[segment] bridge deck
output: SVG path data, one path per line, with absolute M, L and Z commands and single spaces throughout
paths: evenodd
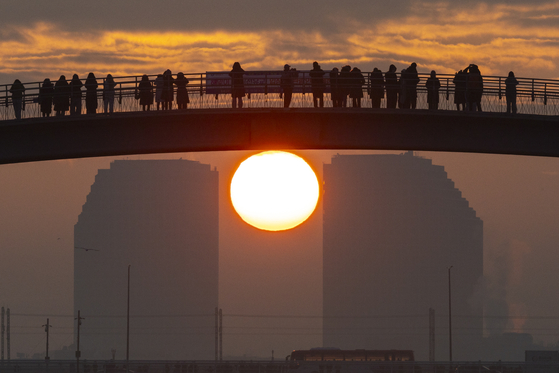
M 29 119 L 0 122 L 0 164 L 73 158 L 158 153 L 235 150 L 300 149 L 360 149 L 468 152 L 547 156 L 559 157 L 559 117 L 554 116 L 446 111 L 335 108 L 313 109 L 298 108 L 294 109 L 205 109 L 119 113 L 108 115 L 89 115 Z

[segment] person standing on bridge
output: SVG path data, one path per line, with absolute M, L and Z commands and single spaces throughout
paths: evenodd
M 97 94 L 98 84 L 95 76 L 93 72 L 90 72 L 85 82 L 86 94 L 86 114 L 95 114 L 98 106 L 97 98 L 98 100 Z
M 319 64 L 315 61 L 313 64 L 313 68 L 309 74 L 311 78 L 311 84 L 313 96 L 313 103 L 315 108 L 319 107 L 324 108 L 324 100 L 323 98 L 325 85 L 323 75 L 324 77 L 324 71 L 321 69 Z
M 339 96 L 339 85 L 338 83 L 339 71 L 337 67 L 335 67 L 330 71 L 329 75 L 330 87 L 330 93 L 333 107 L 341 107 L 341 104 Z
M 77 115 L 81 114 L 82 102 L 82 93 L 81 89 L 83 85 L 77 74 L 74 74 L 72 79 L 69 84 L 70 92 L 70 115 Z
M 17 120 L 21 119 L 21 115 L 22 107 L 24 111 L 24 101 L 23 101 L 25 89 L 24 86 L 19 79 L 16 79 L 10 88 L 10 92 L 12 96 L 12 103 L 14 110 L 15 116 Z
M 280 85 L 282 90 L 284 103 L 284 108 L 289 108 L 292 98 L 294 83 L 293 79 L 298 77 L 298 73 L 295 68 L 290 68 L 290 65 L 284 64 L 284 70 L 281 76 Z
M 163 76 L 162 74 L 158 74 L 154 82 L 155 86 L 155 99 L 157 106 L 157 110 L 160 110 L 160 103 L 162 107 L 163 99 L 162 101 L 163 83 Z
M 468 73 L 467 78 L 467 86 L 466 84 L 467 92 L 466 96 L 470 112 L 471 111 L 482 111 L 481 105 L 481 101 L 483 92 L 483 79 L 481 75 L 480 71 L 477 65 L 472 64 L 464 71 Z
M 430 76 L 426 81 L 425 86 L 427 89 L 427 98 L 428 106 L 429 110 L 438 110 L 439 100 L 440 80 L 436 76 L 436 71 L 432 69 Z
M 174 100 L 174 80 L 171 70 L 167 69 L 163 74 L 163 87 L 162 94 L 163 106 L 163 110 L 172 110 L 172 104 Z
M 349 95 L 351 88 L 351 81 L 352 83 L 351 74 L 351 67 L 348 65 L 342 67 L 338 78 L 339 98 L 341 107 L 347 108 L 347 96 Z
M 384 96 L 384 78 L 382 74 L 381 70 L 375 67 L 373 71 L 370 75 L 369 81 L 370 85 L 369 94 L 371 98 L 372 104 L 372 108 L 381 108 L 381 101 Z
M 39 90 L 39 103 L 41 111 L 43 117 L 49 117 L 52 112 L 53 97 L 54 91 L 54 87 L 50 80 L 51 79 L 46 78 L 43 82 L 42 86 Z
M 386 100 L 386 107 L 390 109 L 395 109 L 397 104 L 399 87 L 398 80 L 396 73 L 397 69 L 395 65 L 391 64 L 389 68 L 389 71 L 385 73 Z
M 417 69 L 417 65 L 414 61 L 406 70 L 404 80 L 405 78 L 406 96 L 405 98 L 406 102 L 405 107 L 407 108 L 416 109 L 417 101 L 417 86 L 420 80 L 418 74 Z
M 144 73 L 138 87 L 140 104 L 143 111 L 149 111 L 150 107 L 153 103 L 153 87 L 150 81 L 148 76 Z
M 116 84 L 111 74 L 108 74 L 103 83 L 103 110 L 105 114 L 109 113 L 113 113 L 114 106 L 115 90 Z
M 350 73 L 350 79 L 351 79 L 349 96 L 352 98 L 352 108 L 361 108 L 361 101 L 363 97 L 363 85 L 365 84 L 365 80 L 363 75 L 358 67 L 354 67 Z
M 243 74 L 244 76 L 244 71 L 241 66 L 239 62 L 235 62 L 229 75 L 231 78 L 232 100 L 232 108 L 243 108 L 243 100 L 242 100 L 245 95 L 244 79 Z
M 507 108 L 506 112 L 516 114 L 517 112 L 517 106 L 516 102 L 517 94 L 517 86 L 519 83 L 515 76 L 513 71 L 510 71 L 506 80 L 505 79 L 506 90 L 505 92 Z
M 175 84 L 177 87 L 177 101 L 178 109 L 186 109 L 189 102 L 189 97 L 187 87 L 186 87 L 189 81 L 182 72 L 179 72 L 175 80 Z
M 456 73 L 454 77 L 453 82 L 455 86 L 454 103 L 455 103 L 458 111 L 460 111 L 460 106 L 462 106 L 462 110 L 466 110 L 466 93 L 467 75 L 462 69 Z
M 61 75 L 57 82 L 55 83 L 54 92 L 54 97 L 53 101 L 54 105 L 54 109 L 56 113 L 56 116 L 64 116 L 65 112 L 69 110 L 70 93 L 70 87 L 64 75 Z

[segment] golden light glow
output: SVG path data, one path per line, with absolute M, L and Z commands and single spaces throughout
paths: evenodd
M 259 229 L 271 231 L 279 231 L 293 228 L 304 222 L 312 213 L 316 207 L 319 195 L 319 187 L 316 175 L 310 166 L 301 158 L 291 153 L 279 151 L 266 151 L 252 156 L 241 163 L 233 177 L 230 190 L 233 206 L 242 219 L 249 224 Z

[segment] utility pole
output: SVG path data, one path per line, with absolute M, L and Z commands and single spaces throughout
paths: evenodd
M 7 330 L 6 334 L 7 350 L 7 360 L 10 361 L 10 310 L 8 307 L 6 311 Z
M 222 327 L 223 329 L 222 320 L 222 309 L 219 309 L 219 360 L 221 363 L 222 359 L 222 337 L 223 333 Z
M 49 318 L 47 318 L 47 321 L 45 325 L 41 325 L 44 327 L 45 327 L 46 337 L 46 351 L 45 360 L 47 361 L 50 359 L 49 354 L 49 328 L 53 326 L 49 325 Z
M 79 373 L 79 361 L 81 353 L 80 348 L 80 332 L 81 320 L 85 319 L 80 316 L 80 310 L 78 310 L 78 317 L 74 319 L 77 320 L 77 349 L 75 354 L 77 362 L 76 368 L 76 372 Z
M 435 310 L 431 308 L 429 310 L 429 361 L 434 363 L 435 359 Z
M 218 337 L 219 333 L 218 320 L 218 307 L 216 307 L 215 310 L 215 361 L 218 361 Z
M 0 325 L 1 335 L 0 349 L 1 351 L 1 361 L 5 360 L 4 359 L 4 350 L 5 352 L 4 345 L 4 340 L 5 326 L 4 322 L 5 318 L 5 310 L 3 306 L 1 309 L 1 327 Z
M 128 265 L 128 281 L 127 302 L 127 328 L 126 349 L 126 365 L 127 373 L 129 372 L 129 329 L 130 309 L 130 269 L 131 265 Z
M 449 301 L 449 361 L 452 362 L 452 327 L 451 306 L 451 269 L 454 266 L 450 266 L 448 269 L 448 281 Z

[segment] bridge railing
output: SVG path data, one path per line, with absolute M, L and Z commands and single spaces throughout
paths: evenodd
M 185 74 L 189 82 L 187 89 L 190 101 L 187 108 L 204 109 L 231 108 L 232 103 L 230 80 L 226 71 L 217 73 L 196 73 Z M 541 115 L 559 115 L 559 80 L 526 78 L 516 77 L 519 83 L 517 87 L 517 101 L 518 113 Z M 243 100 L 243 108 L 283 108 L 283 101 L 280 95 L 281 89 L 279 76 L 282 72 L 274 71 L 261 72 L 257 71 L 246 71 L 244 78 L 245 89 L 247 93 Z M 142 76 L 114 77 L 116 83 L 114 107 L 114 112 L 133 112 L 142 110 L 138 96 L 138 86 Z M 483 76 L 483 93 L 481 105 L 484 112 L 506 112 L 505 89 L 505 77 L 495 76 Z M 299 71 L 299 76 L 295 81 L 291 108 L 304 108 L 313 107 L 311 80 L 308 71 Z M 22 118 L 42 117 L 38 101 L 39 92 L 42 82 L 24 82 L 25 90 Z M 439 92 L 439 110 L 457 110 L 454 102 L 455 92 L 454 75 L 438 74 L 441 85 Z M 0 120 L 9 120 L 15 118 L 10 90 L 12 84 L 2 84 L 0 88 Z M 429 74 L 419 73 L 420 81 L 417 87 L 417 109 L 428 109 L 426 83 Z M 368 92 L 370 85 L 370 73 L 364 71 L 365 82 L 362 86 L 363 96 L 361 107 L 369 108 L 373 105 Z M 324 107 L 332 107 L 328 71 L 324 77 L 325 90 Z M 98 78 L 99 87 L 97 91 L 98 103 L 97 114 L 103 113 L 103 96 L 102 89 L 105 78 Z M 150 82 L 154 85 L 153 93 L 156 97 L 155 79 L 157 75 L 149 75 Z M 175 86 L 172 109 L 177 109 Z M 386 107 L 386 94 L 381 103 L 381 108 Z M 158 110 L 155 100 L 150 110 Z M 348 107 L 351 107 L 351 99 L 348 97 Z M 85 105 L 82 103 L 82 113 L 85 113 Z M 82 90 L 83 97 L 85 101 L 85 90 Z

